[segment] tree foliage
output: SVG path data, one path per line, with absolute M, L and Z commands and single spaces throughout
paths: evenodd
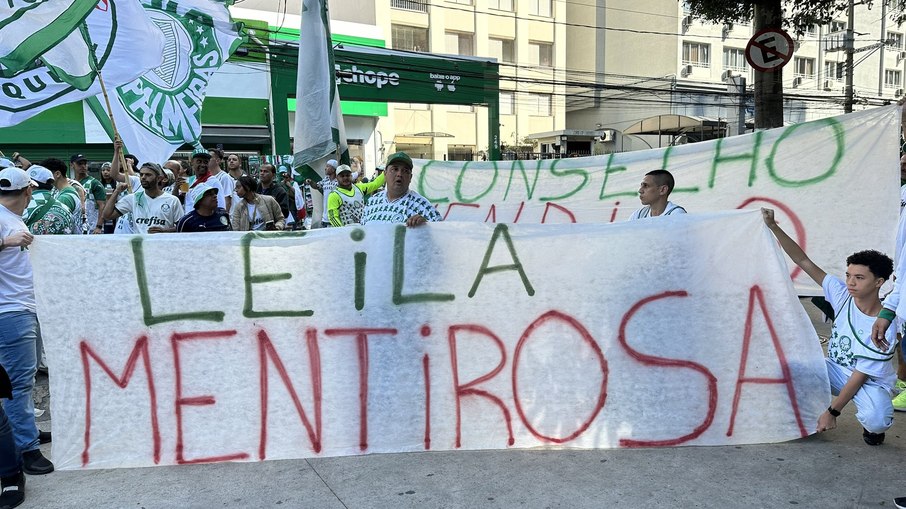
M 808 27 L 814 24 L 827 24 L 847 12 L 850 0 L 787 0 L 782 2 L 778 0 L 750 0 L 736 1 L 714 0 L 687 0 L 692 16 L 696 18 L 715 23 L 724 23 L 745 22 L 753 19 L 755 6 L 769 7 L 780 3 L 783 8 L 783 28 L 800 35 L 806 32 Z M 890 20 L 897 24 L 906 23 L 906 2 L 898 0 L 887 10 Z M 864 5 L 870 9 L 875 8 L 880 16 L 882 0 L 867 1 L 857 0 L 855 5 Z

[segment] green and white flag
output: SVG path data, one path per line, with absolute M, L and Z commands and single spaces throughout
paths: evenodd
M 301 27 L 296 101 L 297 106 L 294 128 L 294 152 L 293 165 L 304 178 L 320 179 L 315 167 L 322 170 L 327 159 L 335 158 L 346 164 L 349 160 L 348 150 L 339 97 L 334 72 L 334 60 L 329 23 L 327 0 L 302 0 Z
M 126 83 L 161 64 L 164 45 L 163 35 L 145 14 L 137 0 L 7 0 L 0 4 L 0 127 L 12 126 L 56 105 L 78 101 L 101 93 L 94 65 L 99 69 L 108 88 Z
M 47 0 L 15 0 L 2 7 L 13 6 L 12 12 L 3 12 L 3 19 L 0 23 L 0 32 L 4 36 L 0 40 L 0 62 L 3 66 L 3 76 L 11 76 L 28 68 L 40 56 L 44 63 L 53 69 L 58 77 L 81 90 L 87 89 L 92 79 L 90 52 L 79 28 L 98 3 L 94 0 L 77 0 L 70 2 L 55 2 Z
M 212 76 L 244 40 L 240 33 L 242 26 L 232 20 L 225 1 L 213 0 L 142 0 L 146 15 L 164 35 L 163 62 L 137 79 L 117 87 L 111 98 L 112 108 L 119 133 L 127 149 L 142 161 L 164 162 L 184 143 L 200 146 L 201 128 L 200 115 L 208 83 Z M 87 101 L 103 124 L 105 124 L 101 97 Z

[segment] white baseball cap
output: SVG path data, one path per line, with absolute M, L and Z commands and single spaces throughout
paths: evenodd
M 197 204 L 208 192 L 214 190 L 215 194 L 219 192 L 218 188 L 206 183 L 203 183 L 198 185 L 195 189 L 195 193 L 193 203 L 193 205 L 197 205 Z
M 14 167 L 8 167 L 0 171 L 0 190 L 9 191 L 21 190 L 30 186 L 37 186 L 37 183 L 32 180 L 24 170 Z
M 0 169 L 4 168 L 13 167 L 15 166 L 14 162 L 9 159 L 2 157 L 0 157 Z
M 31 165 L 28 170 L 28 174 L 30 178 L 38 183 L 45 183 L 49 181 L 54 179 L 52 172 L 48 169 L 42 166 L 38 165 Z

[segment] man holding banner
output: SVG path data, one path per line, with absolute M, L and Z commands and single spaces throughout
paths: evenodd
M 675 185 L 675 179 L 668 170 L 659 169 L 648 172 L 641 182 L 639 190 L 639 198 L 644 207 L 634 213 L 629 220 L 634 220 L 665 215 L 686 214 L 685 209 L 669 201 L 669 196 Z
M 34 238 L 29 232 L 21 217 L 31 198 L 34 182 L 24 170 L 12 167 L 0 170 L 0 272 L 3 276 L 0 280 L 0 363 L 9 375 L 13 391 L 13 398 L 2 404 L 12 426 L 16 446 L 22 455 L 23 471 L 34 476 L 53 472 L 54 465 L 43 456 L 39 448 L 39 432 L 35 421 L 34 404 L 32 397 L 37 366 L 37 351 L 38 329 L 32 267 L 27 248 Z
M 856 417 L 863 426 L 863 440 L 869 445 L 875 446 L 884 443 L 886 430 L 892 425 L 894 411 L 890 399 L 896 379 L 893 359 L 895 347 L 895 331 L 888 331 L 888 346 L 880 351 L 873 348 L 865 335 L 883 309 L 878 292 L 893 272 L 893 262 L 889 257 L 873 250 L 856 252 L 847 258 L 846 282 L 837 277 L 831 276 L 809 259 L 803 250 L 776 223 L 773 210 L 762 209 L 765 223 L 773 233 L 788 256 L 816 282 L 822 285 L 825 299 L 834 307 L 835 318 L 825 360 L 832 392 L 836 395 L 827 410 L 819 417 L 817 430 L 821 432 L 834 429 L 842 408 L 853 399 L 857 409 Z
M 416 192 L 409 189 L 412 178 L 413 163 L 411 158 L 404 152 L 399 152 L 390 156 L 387 162 L 385 173 L 386 189 L 375 193 L 366 206 L 362 219 L 362 224 L 375 223 L 404 223 L 410 227 L 421 225 L 429 221 L 441 221 L 442 217 L 431 202 Z

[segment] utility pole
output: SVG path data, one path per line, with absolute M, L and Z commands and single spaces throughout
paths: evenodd
M 844 47 L 846 54 L 846 62 L 845 64 L 846 70 L 844 113 L 850 113 L 853 111 L 854 93 L 853 79 L 854 65 L 854 9 L 855 5 L 854 0 L 849 0 L 848 23 L 844 43 Z

